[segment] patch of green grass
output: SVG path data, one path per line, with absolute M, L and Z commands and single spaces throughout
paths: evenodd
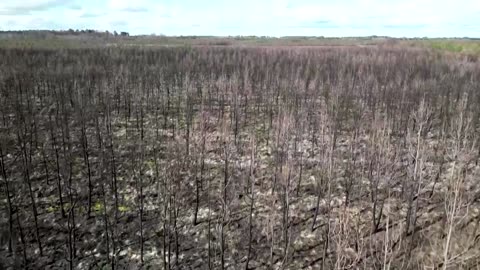
M 130 211 L 130 208 L 124 205 L 120 205 L 118 208 L 119 211 L 123 213 L 126 212 Z
M 48 206 L 46 210 L 47 213 L 52 213 L 61 211 L 60 210 L 60 206 L 56 204 L 54 204 L 49 206 Z M 63 204 L 63 208 L 65 212 L 69 212 L 68 211 L 70 208 L 71 204 L 68 202 L 64 202 Z
M 96 202 L 93 207 L 93 209 L 95 212 L 99 212 L 103 211 L 104 207 L 103 203 L 99 202 Z
M 47 213 L 53 213 L 57 211 L 58 209 L 58 207 L 56 206 L 50 206 L 46 209 Z
M 432 42 L 430 46 L 434 49 L 441 50 L 445 50 L 451 52 L 462 52 L 464 48 L 463 47 L 461 44 L 450 42 Z
M 460 40 L 427 40 L 427 46 L 435 50 L 451 52 L 456 53 L 479 54 L 480 54 L 480 42 L 476 41 Z
M 147 160 L 146 163 L 148 169 L 154 170 L 155 166 L 155 162 L 152 160 Z
M 103 212 L 104 210 L 104 204 L 101 202 L 96 201 L 92 208 L 93 210 L 94 211 L 98 213 L 99 212 Z M 127 212 L 131 210 L 131 208 L 127 206 L 123 205 L 119 205 L 118 207 L 118 211 L 123 212 Z

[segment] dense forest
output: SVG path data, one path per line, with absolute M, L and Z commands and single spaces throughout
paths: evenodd
M 162 47 L 111 47 L 80 49 L 0 49 L 0 269 L 373 269 L 473 269 L 480 264 L 480 144 L 480 62 L 473 57 L 414 48 L 345 46 L 339 47 L 206 47 Z

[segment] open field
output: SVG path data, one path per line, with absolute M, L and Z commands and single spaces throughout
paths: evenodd
M 0 32 L 0 48 L 47 48 L 51 49 L 74 48 L 123 47 L 197 47 L 201 46 L 234 47 L 320 47 L 352 47 L 395 47 L 403 49 L 408 48 L 430 49 L 435 51 L 477 56 L 480 55 L 480 39 L 466 38 L 438 38 L 434 39 L 406 38 L 394 38 L 377 36 L 363 37 L 304 37 L 300 36 L 272 37 L 240 36 L 223 37 L 205 36 L 115 36 L 110 33 L 100 32 L 89 33 L 48 31 L 13 31 L 9 32 Z
M 206 38 L 187 44 L 173 38 L 163 44 L 132 37 L 114 38 L 110 45 L 98 40 L 77 42 L 57 37 L 58 42 L 0 39 L 0 229 L 0 268 L 57 269 L 280 269 L 475 269 L 480 263 L 480 141 L 480 64 L 476 41 L 344 40 L 269 42 L 266 46 L 250 40 L 226 44 Z

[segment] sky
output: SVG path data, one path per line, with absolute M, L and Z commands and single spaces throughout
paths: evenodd
M 63 30 L 74 29 L 94 29 L 104 31 L 125 31 L 133 35 L 153 34 L 174 36 L 185 35 L 246 36 L 250 35 L 279 37 L 284 36 L 319 36 L 332 37 L 355 36 L 428 37 L 480 37 L 480 0 L 300 0 L 0 0 L 0 30 L 20 30 L 43 29 Z

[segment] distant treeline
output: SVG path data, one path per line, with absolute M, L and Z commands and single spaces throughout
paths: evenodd
M 372 36 L 344 37 L 307 36 L 287 36 L 277 37 L 265 36 L 243 35 L 234 35 L 232 36 L 226 36 L 221 38 L 229 38 L 237 40 L 250 40 L 254 39 L 267 40 L 285 39 L 302 40 L 324 39 L 345 40 L 364 40 L 383 39 L 406 40 L 480 40 L 480 37 L 458 37 L 452 38 L 440 37 L 436 38 L 420 37 L 395 37 L 371 35 Z M 0 31 L 0 36 L 11 35 L 9 36 L 18 35 L 40 37 L 61 36 L 82 35 L 99 36 L 97 37 L 110 36 L 130 36 L 130 33 L 125 31 L 103 31 L 91 29 L 70 29 L 66 30 L 18 30 Z M 197 35 L 180 35 L 174 37 L 179 38 L 190 39 L 207 38 L 219 38 L 219 36 Z M 157 36 L 155 33 L 150 35 L 134 35 L 137 36 Z M 166 36 L 162 34 L 158 34 L 158 36 Z
M 77 30 L 70 29 L 68 30 L 59 30 L 61 31 L 53 30 L 22 30 L 4 31 L 0 31 L 0 36 L 14 37 L 17 36 L 24 36 L 40 38 L 46 38 L 54 36 L 86 36 L 84 35 L 101 37 L 108 36 L 129 36 L 129 32 L 120 31 L 122 32 L 112 31 L 114 32 L 106 31 L 100 31 L 91 29 L 87 29 Z

